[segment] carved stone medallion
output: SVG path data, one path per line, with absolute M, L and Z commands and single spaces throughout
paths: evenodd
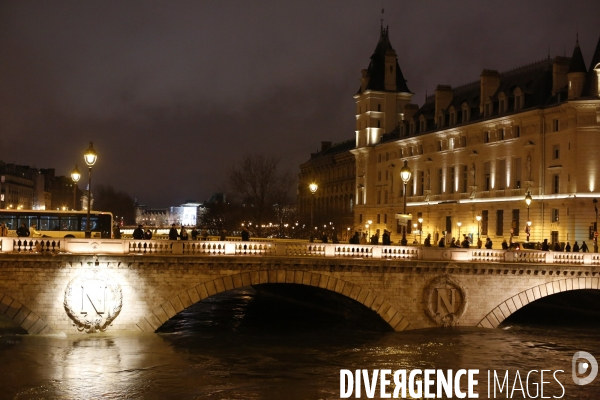
M 460 318 L 465 312 L 467 304 L 467 294 L 465 289 L 456 279 L 449 275 L 442 275 L 431 280 L 424 290 L 424 302 L 426 314 L 439 326 L 447 327 L 457 325 Z
M 90 333 L 101 331 L 106 331 L 107 328 L 120 313 L 122 306 L 122 291 L 121 286 L 106 273 L 102 271 L 94 270 L 87 270 L 74 278 L 70 281 L 65 290 L 64 307 L 67 314 L 74 322 L 78 330 Z

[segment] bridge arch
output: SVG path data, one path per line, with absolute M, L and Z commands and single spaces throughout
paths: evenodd
M 5 315 L 11 319 L 30 334 L 43 334 L 52 333 L 52 329 L 38 314 L 34 312 L 17 300 L 8 295 L 6 295 L 0 292 L 0 315 Z
M 535 301 L 547 296 L 564 292 L 576 290 L 591 289 L 599 289 L 598 284 L 598 279 L 589 277 L 571 277 L 541 284 L 530 288 L 510 297 L 491 310 L 477 325 L 478 327 L 491 328 L 496 328 L 507 318 L 521 308 Z
M 161 326 L 177 314 L 192 305 L 207 298 L 226 291 L 253 285 L 279 283 L 296 284 L 321 288 L 340 294 L 354 300 L 376 312 L 394 331 L 403 331 L 410 326 L 409 321 L 383 297 L 363 287 L 330 275 L 300 270 L 262 270 L 258 271 L 239 273 L 217 278 L 197 285 L 170 298 L 154 309 L 147 315 L 140 318 L 137 327 L 143 332 L 154 332 Z

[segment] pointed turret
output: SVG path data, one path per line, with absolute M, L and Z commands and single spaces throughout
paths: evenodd
M 407 93 L 411 93 L 407 85 L 397 60 L 397 55 L 390 42 L 388 32 L 388 28 L 382 26 L 381 29 L 379 41 L 373 54 L 368 69 L 362 71 L 361 85 L 358 94 L 368 90 L 379 91 L 389 91 Z
M 568 85 L 568 100 L 579 98 L 581 96 L 587 71 L 577 36 L 576 43 L 567 73 Z
M 580 47 L 579 42 L 577 36 L 575 47 L 571 59 L 569 66 L 568 73 L 582 72 L 586 74 L 587 70 Z
M 387 28 L 382 25 L 379 39 L 375 51 L 371 56 L 368 68 L 361 71 L 361 85 L 358 91 L 354 96 L 356 100 L 356 139 L 357 147 L 372 146 L 380 143 L 382 135 L 398 131 L 404 119 L 405 106 L 410 103 L 412 95 L 406 83 L 398 62 L 397 55 L 390 42 Z
M 582 97 L 591 97 L 596 98 L 600 97 L 600 37 L 599 39 L 592 57 L 591 63 L 585 78 L 585 85 L 582 93 Z

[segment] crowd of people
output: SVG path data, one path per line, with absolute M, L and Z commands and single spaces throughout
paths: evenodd
M 352 237 L 348 239 L 348 244 L 392 245 L 391 232 L 384 228 L 382 235 L 378 228 L 369 238 L 368 233 L 355 231 Z M 168 235 L 168 240 L 208 240 L 208 232 L 205 227 L 201 231 L 195 226 L 190 232 L 183 226 L 177 231 L 177 225 L 173 224 Z M 589 248 L 584 240 L 580 246 L 576 240 L 572 247 L 570 242 L 549 244 L 546 238 L 542 243 L 538 243 L 535 247 L 543 251 L 576 252 L 589 252 Z M 469 248 L 473 245 L 471 236 L 464 234 L 462 240 L 452 237 L 449 243 L 446 243 L 446 235 L 444 233 L 438 242 L 438 247 L 443 248 L 447 247 L 454 248 Z M 139 225 L 133 232 L 133 239 L 140 240 L 150 240 L 154 237 L 150 228 L 144 229 L 143 225 Z M 41 236 L 33 224 L 29 229 L 23 224 L 16 232 L 18 237 Z M 329 234 L 324 231 L 320 237 L 321 243 L 340 243 L 336 232 Z M 493 249 L 493 242 L 488 236 L 483 244 L 481 238 L 477 238 L 476 248 Z M 512 236 L 508 243 L 505 238 L 500 245 L 503 250 L 520 247 L 518 243 L 513 243 Z M 244 226 L 241 232 L 241 241 L 250 241 L 250 231 Z M 422 244 L 426 247 L 432 247 L 432 236 L 428 233 Z M 221 242 L 226 240 L 226 230 L 221 230 L 220 237 Z M 0 237 L 7 230 L 3 222 L 0 226 Z M 310 235 L 309 241 L 314 243 L 316 236 Z M 115 238 L 120 238 L 120 231 L 118 237 L 115 229 Z M 415 240 L 414 244 L 420 244 Z

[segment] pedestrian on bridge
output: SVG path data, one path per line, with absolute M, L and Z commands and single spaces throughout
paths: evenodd
M 565 247 L 565 251 L 567 252 L 571 252 L 571 246 L 569 242 L 568 241 Z
M 144 239 L 147 240 L 151 240 L 153 236 L 153 235 L 152 231 L 148 228 L 147 229 L 144 233 Z
M 27 228 L 25 223 L 23 223 L 22 222 L 21 227 L 18 228 L 16 232 L 18 237 L 28 237 L 30 234 L 29 229 Z
M 588 252 L 588 247 L 586 243 L 585 242 L 585 241 L 582 242 L 581 251 L 584 252 Z
M 194 226 L 194 227 L 191 232 L 191 238 L 192 240 L 196 240 L 198 239 L 199 231 L 198 232 L 197 227 Z
M 0 224 L 0 237 L 7 237 L 8 235 L 8 230 L 4 222 Z
M 424 241 L 424 246 L 427 247 L 431 247 L 431 234 L 428 234 L 425 240 Z
M 133 232 L 132 237 L 136 240 L 140 240 L 144 239 L 144 234 L 143 225 L 140 224 Z
M 244 226 L 241 233 L 241 240 L 244 241 L 250 241 L 250 233 L 247 228 L 247 227 Z
M 485 248 L 488 249 L 492 249 L 493 243 L 489 237 L 487 238 L 486 239 Z
M 580 248 L 577 242 L 578 241 L 576 241 L 573 246 L 573 252 L 579 252 Z
M 180 231 L 180 240 L 188 240 L 188 234 L 186 228 L 182 226 L 181 230 Z
M 176 224 L 172 224 L 172 226 L 169 232 L 169 240 L 178 240 L 179 235 L 176 229 Z

